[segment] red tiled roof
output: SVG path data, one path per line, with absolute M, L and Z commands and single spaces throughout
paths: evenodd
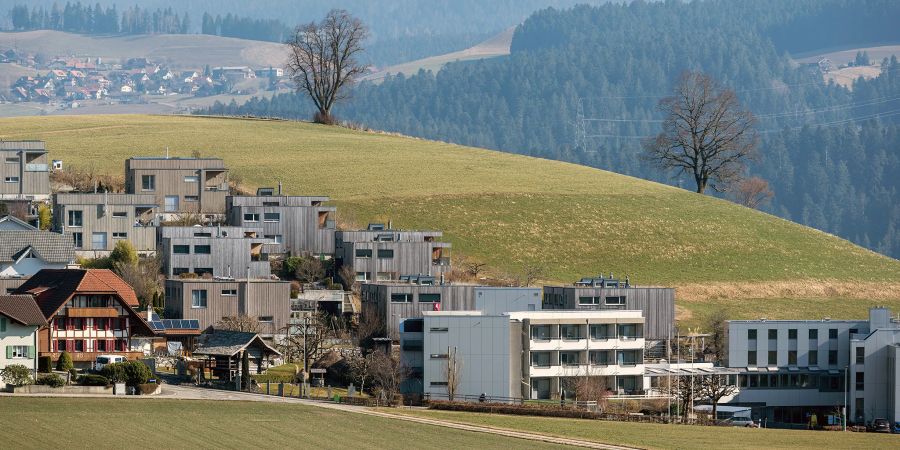
M 87 271 L 86 275 L 79 284 L 78 289 L 80 291 L 113 292 L 118 294 L 125 300 L 128 305 L 134 307 L 140 305 L 133 288 L 112 271 L 107 269 L 93 269 Z

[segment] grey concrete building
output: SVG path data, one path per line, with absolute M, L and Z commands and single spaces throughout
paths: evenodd
M 0 199 L 16 199 L 45 200 L 49 198 L 50 194 L 48 155 L 43 141 L 0 141 Z
M 184 273 L 208 274 L 214 277 L 267 278 L 271 275 L 267 246 L 272 245 L 272 241 L 263 237 L 262 229 L 256 228 L 210 226 L 179 227 L 158 227 L 158 251 L 162 258 L 164 274 L 168 277 L 176 277 Z
M 388 336 L 398 340 L 399 324 L 403 319 L 421 317 L 424 311 L 482 311 L 486 314 L 498 314 L 514 311 L 532 311 L 541 309 L 540 288 L 494 287 L 460 284 L 436 283 L 433 277 L 413 277 L 413 282 L 387 282 L 367 283 L 360 285 L 360 293 L 363 311 L 370 307 L 386 325 Z
M 260 334 L 265 337 L 270 337 L 281 333 L 289 323 L 291 314 L 290 283 L 285 281 L 258 279 L 168 279 L 165 283 L 166 305 L 166 317 L 176 319 L 199 320 L 201 330 L 217 324 L 225 317 L 244 315 L 257 318 L 261 327 Z
M 199 214 L 207 216 L 219 216 L 225 214 L 225 199 L 228 193 L 228 172 L 221 158 L 178 158 L 156 157 L 133 157 L 125 161 L 125 178 L 126 192 L 130 194 L 150 194 L 155 196 L 154 204 L 160 205 L 160 212 L 168 216 L 174 216 L 186 214 Z
M 53 195 L 53 204 L 54 226 L 57 231 L 64 231 L 72 235 L 76 252 L 81 256 L 95 257 L 107 254 L 114 248 L 118 240 L 129 240 L 138 252 L 152 252 L 156 250 L 157 218 L 158 206 L 154 195 L 148 194 L 94 193 L 58 193 Z
M 397 280 L 404 275 L 426 275 L 437 276 L 450 270 L 450 244 L 436 241 L 443 235 L 438 231 L 408 231 L 387 229 L 380 224 L 370 224 L 367 230 L 353 231 L 336 231 L 335 236 L 335 256 L 338 267 L 350 266 L 356 275 L 356 280 L 360 282 Z
M 644 361 L 643 319 L 640 311 L 612 310 L 608 311 L 524 311 L 490 316 L 479 311 L 454 311 L 424 312 L 421 319 L 404 320 L 401 336 L 401 354 L 404 362 L 414 369 L 414 374 L 421 374 L 421 381 L 408 383 L 407 389 L 414 392 L 417 384 L 421 391 L 436 398 L 446 398 L 450 363 L 454 354 L 461 363 L 458 392 L 461 398 L 474 401 L 482 394 L 500 399 L 532 399 L 573 398 L 574 377 L 600 377 L 616 394 L 634 394 L 643 392 Z
M 773 426 L 806 427 L 814 414 L 819 425 L 841 420 L 838 411 L 846 405 L 848 409 L 847 418 L 852 423 L 865 424 L 876 418 L 885 418 L 892 422 L 900 421 L 900 406 L 897 402 L 900 374 L 896 361 L 900 340 L 900 323 L 893 319 L 886 308 L 872 308 L 868 320 L 754 320 L 729 322 L 729 367 L 741 369 L 739 380 L 740 391 L 728 403 L 753 407 L 755 416 Z
M 330 199 L 320 196 L 291 196 L 274 195 L 270 196 L 227 196 L 226 201 L 226 217 L 227 223 L 234 226 L 253 227 L 262 227 L 264 236 L 283 246 L 282 252 L 294 256 L 311 254 L 329 256 L 334 255 L 335 218 L 336 207 L 323 205 Z

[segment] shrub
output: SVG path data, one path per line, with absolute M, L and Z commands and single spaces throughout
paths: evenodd
M 153 393 L 159 387 L 158 383 L 146 383 L 137 385 L 138 391 L 143 395 L 149 395 Z
M 44 385 L 52 387 L 57 388 L 61 387 L 65 385 L 65 380 L 60 376 L 56 374 L 44 374 L 46 375 L 39 376 L 34 384 L 40 385 Z
M 70 368 L 68 371 L 71 380 L 76 380 L 78 376 L 78 371 L 74 368 Z
M 19 364 L 10 364 L 0 371 L 0 377 L 6 384 L 14 386 L 22 386 L 31 384 L 31 371 L 26 366 Z
M 104 365 L 100 372 L 103 377 L 107 378 L 110 382 L 115 383 L 120 383 L 126 381 L 125 369 L 123 363 L 113 363 Z
M 60 355 L 59 359 L 57 361 L 56 370 L 61 371 L 68 371 L 74 367 L 71 355 L 67 352 L 63 351 Z
M 117 383 L 123 382 L 130 386 L 135 386 L 146 383 L 152 377 L 152 373 L 147 365 L 139 361 L 127 361 L 120 363 L 116 363 L 105 365 L 100 373 L 112 382 Z
M 101 375 L 87 374 L 89 375 L 83 375 L 78 378 L 78 383 L 84 386 L 107 386 L 110 384 L 109 379 Z
M 286 374 L 258 374 L 254 375 L 251 375 L 251 378 L 257 381 L 257 383 L 263 384 L 267 382 L 272 383 L 293 383 L 295 380 L 295 376 Z
M 138 259 L 137 253 L 132 243 L 128 240 L 119 240 L 110 254 L 109 258 L 113 266 L 116 267 L 116 264 L 132 265 L 137 263 Z
M 47 355 L 39 356 L 38 361 L 38 371 L 41 373 L 50 373 L 52 369 L 53 362 L 52 361 L 52 357 Z

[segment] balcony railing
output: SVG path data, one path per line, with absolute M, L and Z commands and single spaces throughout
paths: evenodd
M 112 318 L 119 317 L 119 311 L 114 307 L 87 307 L 75 308 L 71 307 L 67 309 L 67 317 L 78 318 Z
M 48 170 L 48 166 L 49 165 L 45 164 L 30 163 L 25 165 L 25 172 L 47 172 Z

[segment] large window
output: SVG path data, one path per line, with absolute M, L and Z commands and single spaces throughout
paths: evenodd
M 73 239 L 74 248 L 79 249 L 83 248 L 83 233 L 79 232 L 74 232 L 76 233 L 72 233 Z
M 531 340 L 551 340 L 551 327 L 548 325 L 531 325 Z
M 626 303 L 626 296 L 607 296 L 605 299 L 605 304 L 611 306 L 624 306 Z
M 70 227 L 83 227 L 83 212 L 80 210 L 68 210 L 68 216 L 67 225 Z
M 16 359 L 27 358 L 32 357 L 33 353 L 33 347 L 27 346 L 15 345 L 17 346 L 7 346 L 7 358 Z
M 441 299 L 441 293 L 420 293 L 418 297 L 420 303 L 440 303 Z
M 818 364 L 818 351 L 816 350 L 810 350 L 808 353 L 808 365 L 811 366 L 817 366 Z
M 259 222 L 261 216 L 257 213 L 245 213 L 243 216 L 243 220 L 246 222 Z
M 270 213 L 266 212 L 268 213 L 264 213 L 263 218 L 265 223 L 266 222 L 275 223 L 280 222 L 280 213 L 274 212 L 275 213 Z
M 593 325 L 590 325 L 590 335 L 591 339 L 601 340 L 612 339 L 616 337 L 615 332 L 615 325 L 611 324 L 597 324 Z
M 621 324 L 618 326 L 619 336 L 622 339 L 635 339 L 640 337 L 639 335 L 638 328 L 636 324 Z
M 141 175 L 141 189 L 145 191 L 151 191 L 155 190 L 155 175 Z
M 391 293 L 391 302 L 398 303 L 412 303 L 413 295 L 409 293 Z
M 757 364 L 757 351 L 755 350 L 749 350 L 747 353 L 747 362 L 748 366 L 756 366 Z
M 194 245 L 193 249 L 195 254 L 211 254 L 211 246 L 209 245 Z
M 768 364 L 769 366 L 773 366 L 777 365 L 777 351 L 771 350 L 769 351 L 768 352 Z
M 192 308 L 207 308 L 207 292 L 204 288 L 204 290 L 192 290 Z
M 562 351 L 559 353 L 560 361 L 560 365 L 567 366 L 579 365 L 579 353 L 571 351 Z
M 640 361 L 640 350 L 623 350 L 618 352 L 618 360 L 619 365 L 632 366 L 637 365 Z
M 378 249 L 377 253 L 377 257 L 380 259 L 390 259 L 394 258 L 394 250 L 392 249 Z
M 551 352 L 531 352 L 531 365 L 535 367 L 549 367 L 551 364 Z
M 610 362 L 610 351 L 590 351 L 589 355 L 590 357 L 590 363 L 593 365 L 608 365 Z
M 573 340 L 582 339 L 583 337 L 580 330 L 580 325 L 570 324 L 561 324 L 560 327 L 560 336 L 562 339 Z
M 190 254 L 190 246 L 188 245 L 174 245 L 173 244 L 172 249 L 173 254 Z
M 757 338 L 757 330 L 755 329 L 748 329 L 747 332 L 747 339 L 750 340 L 756 340 Z
M 179 209 L 179 196 L 165 196 L 164 201 L 164 212 L 177 212 Z
M 371 258 L 372 256 L 372 249 L 356 249 L 355 252 L 355 257 L 358 258 Z
M 582 296 L 580 297 L 579 298 L 579 305 L 599 305 L 602 297 Z
M 107 249 L 107 234 L 104 232 L 93 232 L 92 235 L 92 250 L 103 250 Z

